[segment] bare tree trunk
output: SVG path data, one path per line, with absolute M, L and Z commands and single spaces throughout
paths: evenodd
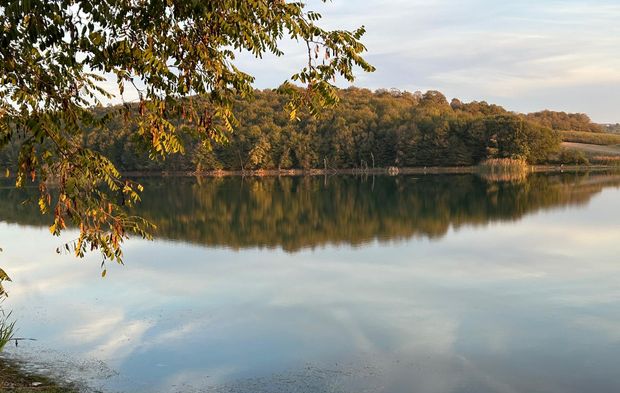
M 242 151 L 238 150 L 238 154 L 240 162 L 242 172 L 246 171 L 244 170 L 244 166 L 241 154 L 241 152 Z

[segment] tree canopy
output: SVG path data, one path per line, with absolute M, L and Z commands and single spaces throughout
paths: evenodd
M 49 230 L 56 236 L 71 223 L 80 229 L 80 235 L 71 248 L 79 257 L 89 250 L 100 249 L 105 259 L 121 261 L 122 253 L 120 245 L 129 232 L 148 237 L 149 224 L 143 219 L 128 214 L 126 207 L 139 200 L 140 185 L 124 179 L 109 158 L 87 146 L 84 139 L 86 131 L 105 136 L 110 119 L 114 117 L 131 118 L 137 148 L 143 149 L 151 159 L 164 159 L 171 154 L 185 151 L 184 136 L 191 135 L 198 138 L 205 149 L 225 140 L 238 122 L 232 110 L 233 98 L 246 99 L 252 95 L 253 77 L 235 66 L 235 55 L 246 51 L 259 58 L 268 53 L 283 57 L 280 42 L 284 39 L 296 40 L 307 52 L 307 64 L 280 86 L 279 92 L 287 95 L 286 106 L 292 119 L 296 119 L 303 107 L 313 114 L 338 101 L 334 81 L 339 77 L 353 82 L 355 66 L 370 72 L 374 68 L 361 57 L 365 49 L 360 40 L 364 32 L 363 26 L 353 31 L 323 29 L 317 24 L 322 15 L 306 9 L 304 3 L 279 0 L 207 1 L 165 0 L 1 0 L 0 5 L 0 148 L 16 142 L 20 147 L 16 155 L 16 186 L 35 181 L 40 191 L 40 211 L 53 211 L 55 219 Z M 103 87 L 104 77 L 113 77 L 121 94 L 128 89 L 136 89 L 139 99 L 136 105 L 125 104 L 116 108 L 116 113 L 91 110 L 112 94 Z M 173 119 L 184 119 L 184 127 L 177 127 Z
M 304 169 L 355 169 L 399 167 L 445 166 L 471 166 L 492 158 L 521 158 L 533 164 L 545 163 L 556 160 L 561 134 L 529 120 L 523 115 L 510 112 L 499 106 L 480 102 L 449 104 L 441 92 L 414 93 L 382 90 L 373 91 L 351 87 L 338 91 L 339 104 L 336 108 L 325 108 L 319 116 L 300 114 L 299 121 L 292 122 L 282 109 L 287 98 L 272 90 L 255 91 L 250 100 L 234 99 L 233 110 L 239 120 L 234 132 L 229 135 L 226 143 L 205 147 L 200 138 L 184 135 L 185 154 L 175 155 L 164 161 L 149 160 L 147 151 L 135 151 L 140 142 L 137 134 L 138 124 L 134 122 L 127 126 L 124 119 L 117 115 L 109 120 L 107 133 L 88 131 L 84 133 L 84 145 L 109 158 L 122 173 L 169 172 L 246 171 Z M 12 167 L 21 146 L 17 143 L 12 143 L 0 153 L 0 168 Z M 186 127 L 185 120 L 179 118 L 172 121 L 178 128 Z M 100 108 L 100 113 L 115 112 L 115 108 Z M 595 136 L 607 134 L 587 133 Z
M 605 128 L 600 125 L 592 122 L 588 115 L 581 113 L 570 113 L 546 110 L 528 114 L 527 118 L 549 128 L 556 130 L 578 131 L 591 132 L 603 132 Z

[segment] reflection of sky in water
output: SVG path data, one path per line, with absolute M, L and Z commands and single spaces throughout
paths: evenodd
M 21 336 L 38 338 L 36 343 L 25 342 L 10 353 L 58 361 L 102 360 L 119 375 L 97 374 L 89 383 L 112 390 L 147 391 L 187 390 L 211 387 L 217 392 L 303 391 L 464 392 L 620 392 L 617 365 L 620 359 L 620 190 L 607 188 L 586 207 L 551 210 L 528 216 L 520 221 L 451 231 L 442 240 L 414 240 L 357 247 L 327 247 L 290 254 L 279 251 L 210 249 L 178 243 L 132 241 L 126 245 L 126 267 L 109 266 L 107 279 L 100 279 L 97 257 L 82 261 L 52 253 L 58 243 L 45 229 L 0 224 L 2 263 L 14 278 L 5 307 L 14 309 Z

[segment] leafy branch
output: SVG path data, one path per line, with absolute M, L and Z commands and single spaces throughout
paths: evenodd
M 109 134 L 108 121 L 115 115 L 122 115 L 139 148 L 146 149 L 151 159 L 164 160 L 172 154 L 184 154 L 184 136 L 198 137 L 206 147 L 225 142 L 238 123 L 232 111 L 235 100 L 252 97 L 254 77 L 235 66 L 235 55 L 240 52 L 248 52 L 259 58 L 268 53 L 284 56 L 278 42 L 286 38 L 306 43 L 309 59 L 307 66 L 284 83 L 278 91 L 290 97 L 286 106 L 293 120 L 301 108 L 308 108 L 313 115 L 338 101 L 334 79 L 339 76 L 353 82 L 355 67 L 369 72 L 375 69 L 360 56 L 367 49 L 359 42 L 365 31 L 363 27 L 352 31 L 322 29 L 316 24 L 322 16 L 306 9 L 304 3 L 279 0 L 233 0 L 194 2 L 167 0 L 145 2 L 137 0 L 30 0 L 24 1 L 0 2 L 0 148 L 14 143 L 20 146 L 14 169 L 18 188 L 29 182 L 37 184 L 40 192 L 39 205 L 41 212 L 53 211 L 54 217 L 50 232 L 56 236 L 70 226 L 80 229 L 79 238 L 64 247 L 79 257 L 92 250 L 99 250 L 104 260 L 122 261 L 122 243 L 130 234 L 149 238 L 153 226 L 143 219 L 128 214 L 126 210 L 140 200 L 141 186 L 123 178 L 109 159 L 88 146 L 87 133 Z M 113 75 L 124 103 L 117 112 L 100 115 L 94 108 L 113 96 L 102 75 Z M 136 104 L 125 103 L 124 94 L 129 85 L 139 95 Z M 179 128 L 175 119 L 180 117 L 186 126 Z

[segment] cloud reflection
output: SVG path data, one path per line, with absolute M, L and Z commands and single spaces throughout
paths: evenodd
M 110 266 L 108 278 L 99 279 L 97 259 L 82 261 L 50 253 L 57 241 L 37 228 L 0 224 L 0 235 L 5 245 L 3 261 L 15 280 L 7 306 L 14 309 L 22 334 L 40 339 L 31 348 L 55 348 L 79 359 L 102 359 L 121 374 L 98 382 L 110 390 L 152 391 L 197 390 L 248 392 L 302 389 L 353 391 L 360 385 L 390 393 L 409 391 L 413 386 L 424 392 L 457 392 L 584 391 L 592 374 L 579 363 L 588 360 L 603 383 L 596 385 L 598 392 L 613 392 L 620 384 L 614 369 L 620 353 L 608 350 L 618 345 L 616 306 L 620 300 L 618 227 L 620 191 L 607 187 L 586 206 L 565 210 L 542 211 L 517 221 L 449 230 L 441 241 L 413 239 L 395 244 L 373 242 L 362 247 L 330 246 L 293 253 L 255 248 L 236 251 L 168 242 L 129 241 L 126 266 Z

